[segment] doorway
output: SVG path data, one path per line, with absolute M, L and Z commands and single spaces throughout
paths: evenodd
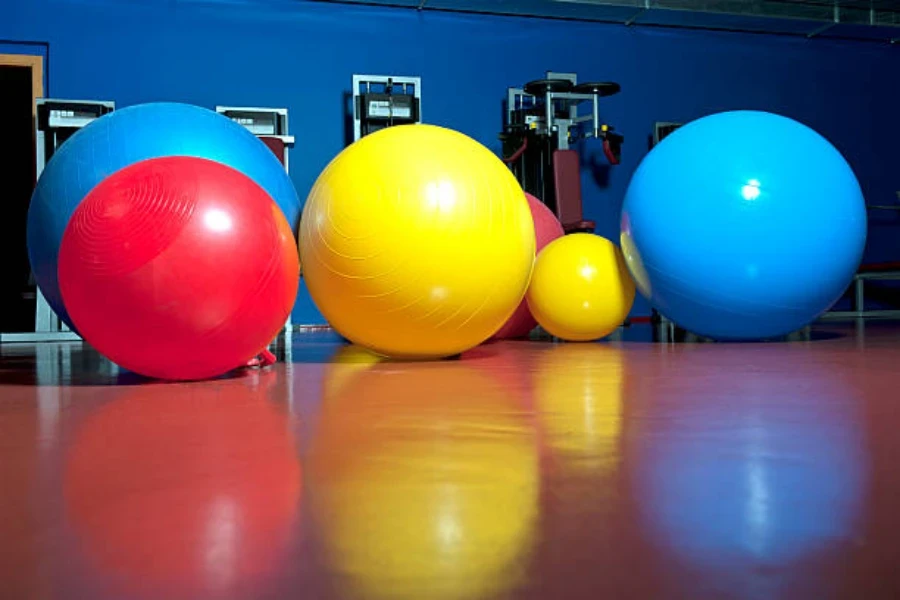
M 26 241 L 27 215 L 30 200 L 36 181 L 35 120 L 35 100 L 43 95 L 43 58 L 39 56 L 0 54 L 0 113 L 4 121 L 4 135 L 0 137 L 0 156 L 5 157 L 0 163 L 2 214 L 0 218 L 0 254 L 3 258 L 0 276 L 0 331 L 7 332 L 34 331 L 35 299 L 35 286 L 32 280 Z

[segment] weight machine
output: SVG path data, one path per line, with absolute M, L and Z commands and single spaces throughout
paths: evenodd
M 288 108 L 269 108 L 247 107 L 216 106 L 216 112 L 225 116 L 246 128 L 260 139 L 276 156 L 284 166 L 285 170 L 289 172 L 289 149 L 295 144 L 295 137 L 288 134 Z
M 352 90 L 354 133 L 354 141 L 381 129 L 396 125 L 421 123 L 421 77 L 370 75 L 354 74 L 352 78 Z
M 35 145 L 37 178 L 41 175 L 47 163 L 60 146 L 81 128 L 102 116 L 115 110 L 115 103 L 111 101 L 88 101 L 39 98 L 36 102 Z M 35 319 L 34 332 L 0 333 L 0 342 L 43 342 L 76 341 L 81 339 L 79 335 L 71 330 L 59 318 L 47 302 L 39 288 L 35 285 Z
M 522 87 L 508 89 L 505 122 L 500 138 L 503 143 L 504 160 L 510 167 L 524 189 L 547 204 L 560 220 L 566 232 L 593 231 L 595 223 L 583 219 L 580 177 L 580 157 L 570 146 L 582 139 L 595 138 L 601 141 L 606 159 L 612 165 L 619 164 L 623 137 L 610 126 L 600 121 L 598 99 L 616 94 L 620 91 L 620 85 L 612 82 L 598 82 L 578 83 L 576 74 L 547 71 L 545 79 L 535 80 Z M 583 103 L 590 103 L 590 114 L 579 115 L 578 108 Z
M 245 127 L 269 148 L 284 167 L 285 171 L 289 173 L 289 150 L 295 143 L 295 136 L 289 135 L 288 120 L 288 108 L 280 108 L 240 107 L 231 106 L 216 106 L 214 111 Z M 292 318 L 289 314 L 283 330 L 288 334 L 293 331 Z M 290 354 L 290 343 L 285 343 L 285 351 Z

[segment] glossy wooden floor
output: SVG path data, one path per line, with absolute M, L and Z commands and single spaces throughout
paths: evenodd
M 0 595 L 4 598 L 170 599 L 243 598 L 251 599 L 712 598 L 900 598 L 900 326 L 871 324 L 817 327 L 808 341 L 742 345 L 653 343 L 648 325 L 631 327 L 622 341 L 595 344 L 507 343 L 483 346 L 457 360 L 422 364 L 381 363 L 325 334 L 296 334 L 286 364 L 205 383 L 163 385 L 119 373 L 81 345 L 3 346 L 0 375 Z

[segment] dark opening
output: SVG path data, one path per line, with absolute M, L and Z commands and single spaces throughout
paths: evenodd
M 0 136 L 0 194 L 2 198 L 2 214 L 0 218 L 0 254 L 3 258 L 0 290 L 0 331 L 7 332 L 34 331 L 35 287 L 30 281 L 30 267 L 27 255 L 26 234 L 27 212 L 35 181 L 35 154 L 33 136 L 32 107 L 33 97 L 31 68 L 22 66 L 0 66 L 0 111 L 4 124 L 4 134 Z

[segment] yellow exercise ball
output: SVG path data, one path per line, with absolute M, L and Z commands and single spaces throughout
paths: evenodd
M 611 333 L 623 323 L 632 307 L 635 296 L 635 285 L 628 271 L 621 252 L 612 242 L 600 236 L 587 233 L 576 233 L 554 240 L 541 251 L 536 259 L 532 280 L 526 296 L 529 308 L 537 321 L 550 334 L 567 341 L 587 341 L 599 339 Z
M 536 242 L 533 221 L 523 190 L 507 167 L 483 145 L 462 133 L 432 125 L 417 124 L 389 127 L 359 139 L 334 158 L 314 184 L 302 213 L 299 246 L 305 281 L 313 300 L 330 324 L 344 337 L 377 353 L 396 358 L 435 358 L 456 355 L 485 341 L 507 321 L 525 295 L 533 267 Z

